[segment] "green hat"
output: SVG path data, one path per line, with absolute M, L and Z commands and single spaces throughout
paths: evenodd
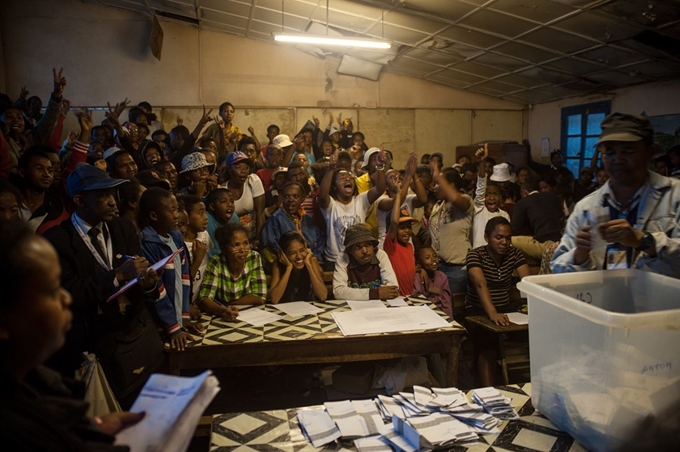
M 612 141 L 618 141 L 633 142 L 643 140 L 650 142 L 653 140 L 654 131 L 648 118 L 644 116 L 640 116 L 616 112 L 605 117 L 601 124 L 602 133 L 598 144 L 603 142 Z

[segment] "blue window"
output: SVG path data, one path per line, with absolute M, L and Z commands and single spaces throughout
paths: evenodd
M 577 177 L 584 166 L 589 166 L 601 131 L 600 125 L 605 116 L 610 113 L 611 105 L 610 100 L 594 103 L 562 108 L 561 117 L 561 147 L 567 168 Z M 598 162 L 598 166 L 602 164 Z

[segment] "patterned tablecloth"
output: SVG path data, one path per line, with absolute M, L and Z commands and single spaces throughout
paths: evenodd
M 289 341 L 293 340 L 343 338 L 344 337 L 331 315 L 335 312 L 347 311 L 351 309 L 344 300 L 328 300 L 324 302 L 313 302 L 314 306 L 321 308 L 325 311 L 319 314 L 296 317 L 287 316 L 273 305 L 265 305 L 254 308 L 261 309 L 284 316 L 281 320 L 262 326 L 254 326 L 238 320 L 230 322 L 204 314 L 201 321 L 207 331 L 204 336 L 196 336 L 194 341 L 189 342 L 190 347 L 242 343 L 254 343 L 268 341 Z M 451 323 L 451 328 L 465 332 L 464 328 L 456 322 L 449 319 L 447 315 L 435 305 L 427 300 L 409 298 L 408 304 L 412 306 L 426 305 L 439 315 Z M 408 334 L 414 332 L 408 331 L 403 333 L 384 333 L 387 334 Z
M 352 442 L 333 442 L 322 448 L 315 448 L 304 438 L 297 420 L 297 411 L 319 407 L 302 407 L 289 409 L 242 413 L 233 413 L 213 415 L 210 452 L 237 452 L 258 451 L 267 452 L 336 451 L 357 451 Z M 579 452 L 586 451 L 567 434 L 558 430 L 544 417 L 534 410 L 530 400 L 531 384 L 521 384 L 496 387 L 502 394 L 512 399 L 512 405 L 520 416 L 519 420 L 504 421 L 500 426 L 500 434 L 481 436 L 479 441 L 449 447 L 444 450 L 458 452 L 504 452 Z

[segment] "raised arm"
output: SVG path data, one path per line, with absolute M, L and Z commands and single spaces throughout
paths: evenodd
M 396 238 L 399 228 L 400 211 L 401 203 L 401 186 L 399 192 L 395 195 L 392 209 L 390 226 L 388 232 L 389 237 L 393 240 Z
M 333 183 L 335 171 L 336 160 L 333 156 L 327 169 L 327 171 L 321 183 L 317 200 L 318 206 L 322 209 L 327 209 L 330 204 L 330 191 Z
M 466 197 L 462 195 L 458 189 L 447 181 L 443 174 L 435 170 L 434 178 L 437 182 L 439 189 L 443 194 L 445 199 L 453 204 L 456 208 L 465 212 L 470 206 L 470 200 Z
M 367 195 L 369 204 L 373 204 L 385 191 L 386 186 L 385 177 L 385 170 L 384 166 L 386 161 L 386 157 L 385 153 L 381 150 L 377 157 L 378 166 L 375 174 L 376 180 L 375 186 L 368 190 Z

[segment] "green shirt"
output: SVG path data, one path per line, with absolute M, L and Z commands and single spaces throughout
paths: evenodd
M 259 253 L 251 250 L 246 259 L 244 268 L 240 275 L 231 275 L 227 265 L 226 258 L 220 253 L 211 258 L 205 270 L 199 298 L 208 298 L 220 304 L 229 304 L 246 295 L 250 294 L 266 300 L 267 290 L 266 276 Z

